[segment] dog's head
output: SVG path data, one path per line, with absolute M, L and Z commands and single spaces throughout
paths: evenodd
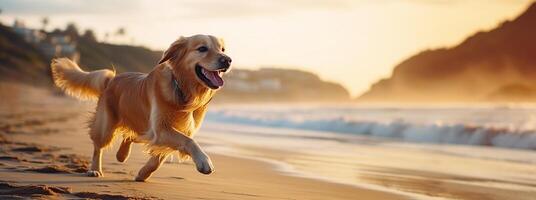
M 195 35 L 190 37 L 181 37 L 177 40 L 165 51 L 163 56 L 159 63 L 160 64 L 168 61 L 170 64 L 174 73 L 182 77 L 196 77 L 196 80 L 201 84 L 211 89 L 215 90 L 220 88 L 224 85 L 223 74 L 229 71 L 231 66 L 231 58 L 224 53 L 225 51 L 223 40 L 217 38 L 209 35 Z

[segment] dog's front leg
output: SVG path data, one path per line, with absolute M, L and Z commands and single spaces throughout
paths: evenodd
M 193 140 L 192 138 L 188 137 L 181 133 L 175 130 L 169 130 L 167 131 L 161 131 L 156 140 L 155 145 L 161 145 L 166 146 L 179 151 L 187 153 L 191 157 L 195 164 L 198 171 L 204 174 L 209 174 L 213 172 L 214 168 L 210 158 L 201 148 L 198 143 Z

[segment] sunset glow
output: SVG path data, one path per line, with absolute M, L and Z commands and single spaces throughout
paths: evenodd
M 236 67 L 245 68 L 257 68 L 265 66 L 271 66 L 302 69 L 314 72 L 324 79 L 341 83 L 355 96 L 365 91 L 373 83 L 382 78 L 389 76 L 394 66 L 408 57 L 426 49 L 452 46 L 458 44 L 468 36 L 480 30 L 488 30 L 495 27 L 503 21 L 514 18 L 526 9 L 531 0 L 455 1 L 436 0 L 432 1 L 409 0 L 355 1 L 336 0 L 296 1 L 269 0 L 253 1 L 159 1 L 139 0 L 131 1 L 126 5 L 120 1 L 69 1 L 57 0 L 44 3 L 28 0 L 0 0 L 2 12 L 0 19 L 4 24 L 11 24 L 14 19 L 22 19 L 28 26 L 41 27 L 41 18 L 46 16 L 50 17 L 50 24 L 46 29 L 63 28 L 67 22 L 76 22 L 81 29 L 94 29 L 102 41 L 106 32 L 113 32 L 119 27 L 125 27 L 127 31 L 127 38 L 107 38 L 109 42 L 141 45 L 160 50 L 164 49 L 180 35 L 190 35 L 198 33 L 213 34 L 225 39 Z

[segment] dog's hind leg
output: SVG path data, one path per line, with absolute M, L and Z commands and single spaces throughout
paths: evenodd
M 109 110 L 105 106 L 101 98 L 99 101 L 95 115 L 93 121 L 90 122 L 90 131 L 89 133 L 94 145 L 93 157 L 91 167 L 87 173 L 88 176 L 94 177 L 98 177 L 103 176 L 102 169 L 102 153 L 103 149 L 110 144 L 114 136 L 115 129 L 117 124 L 116 118 L 111 115 Z
M 153 155 L 148 161 L 140 170 L 136 178 L 134 179 L 137 181 L 142 182 L 148 179 L 153 173 L 155 171 L 161 166 L 166 159 L 167 157 L 167 155 Z
M 130 139 L 126 138 L 122 140 L 122 142 L 119 148 L 119 149 L 116 154 L 116 157 L 119 162 L 125 162 L 129 155 L 131 150 L 132 141 Z

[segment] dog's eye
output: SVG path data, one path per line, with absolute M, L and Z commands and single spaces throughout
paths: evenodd
M 225 52 L 225 48 L 222 48 L 222 52 Z
M 196 49 L 200 52 L 204 52 L 208 51 L 208 49 L 206 46 L 202 46 Z

